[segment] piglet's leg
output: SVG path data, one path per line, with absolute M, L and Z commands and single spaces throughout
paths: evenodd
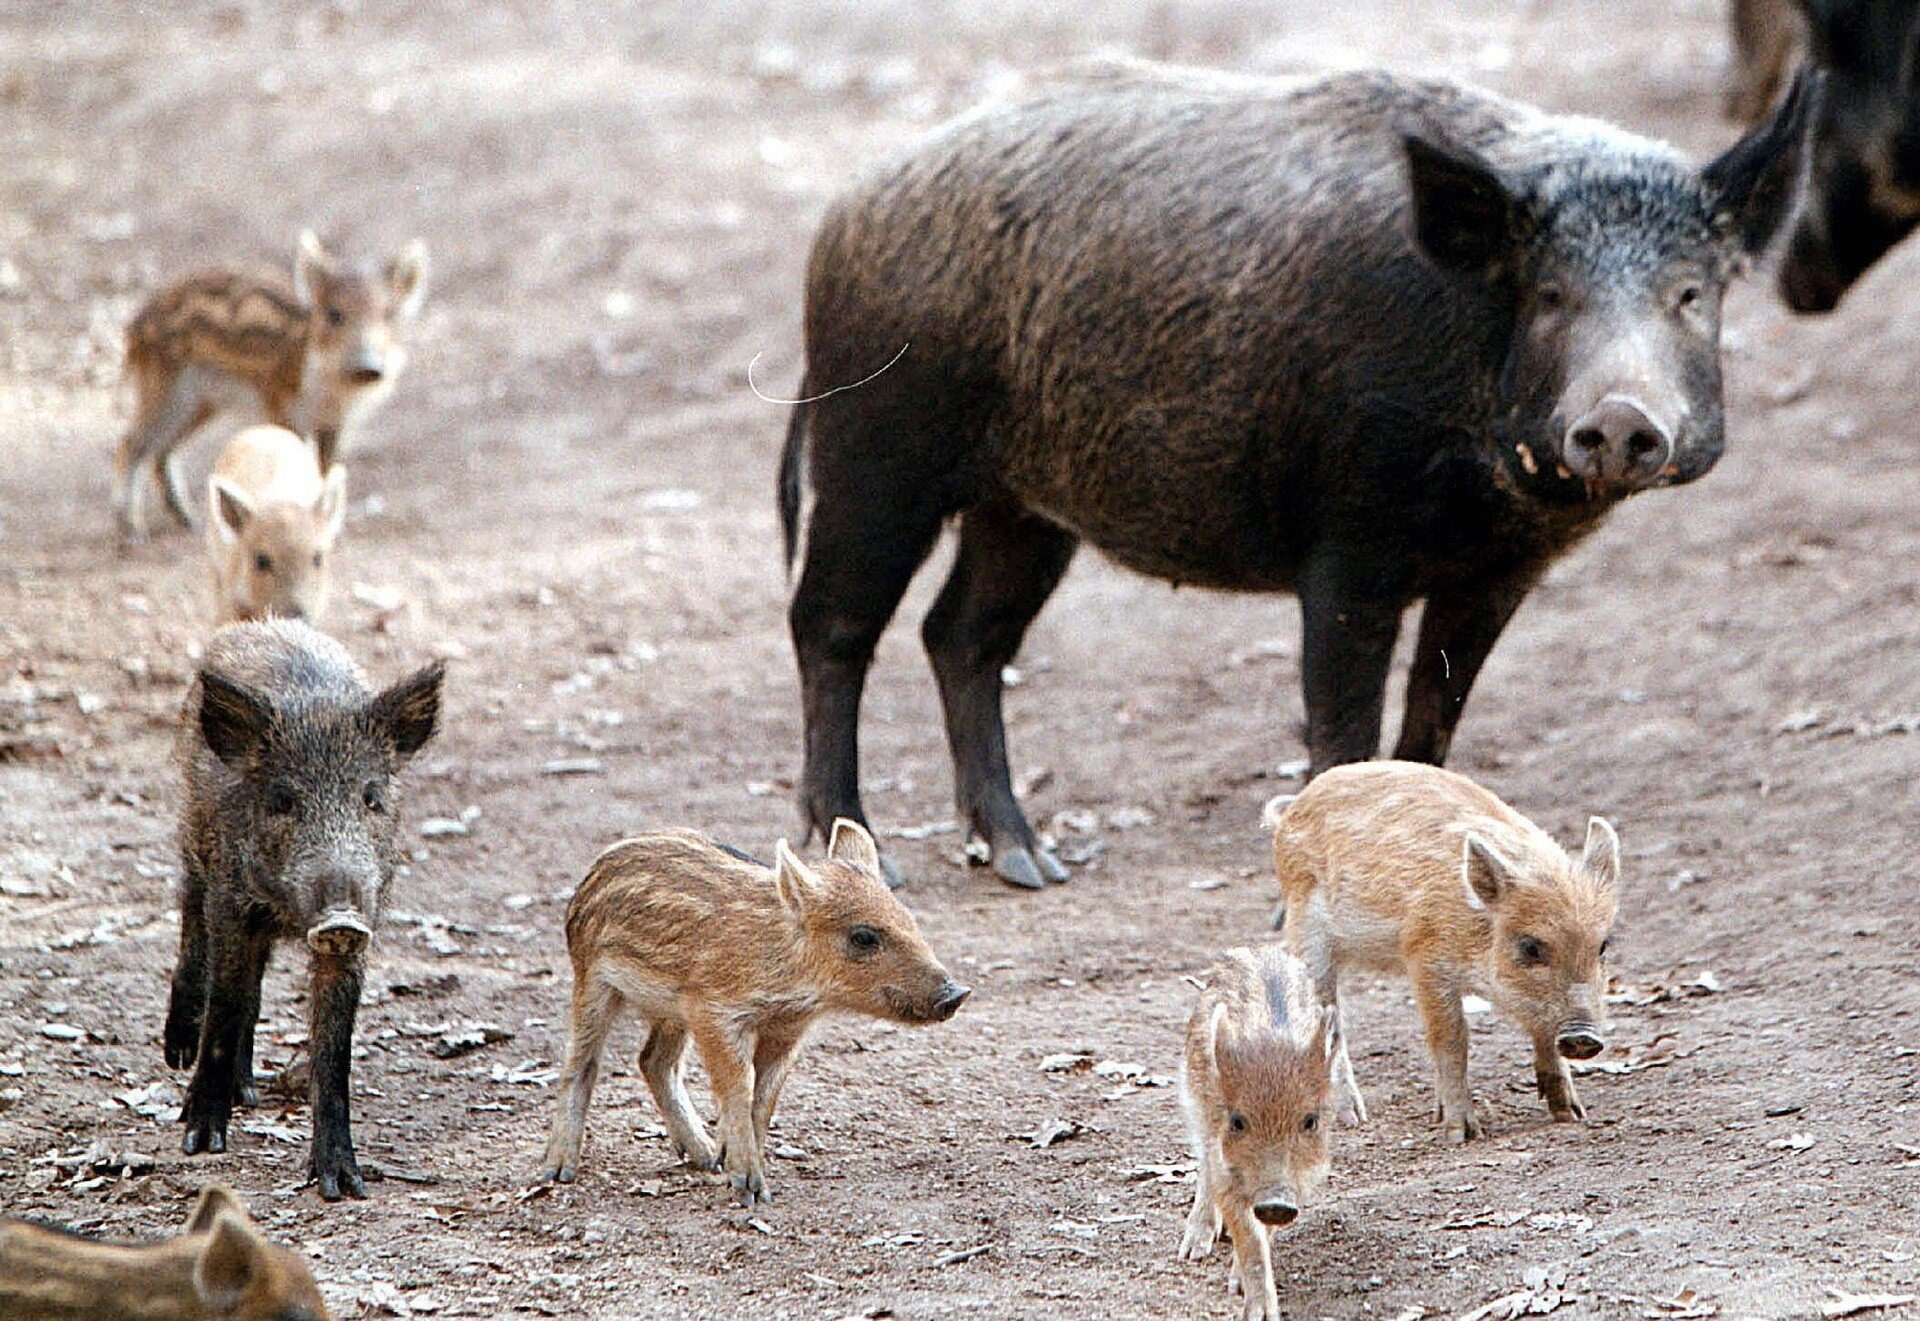
M 1533 1040 L 1536 1080 L 1538 1088 L 1555 1122 L 1572 1122 L 1586 1119 L 1586 1112 L 1577 1095 L 1567 1062 L 1559 1055 L 1552 1036 L 1540 1036 Z
M 1342 1122 L 1351 1126 L 1362 1126 L 1368 1123 L 1369 1116 L 1357 1083 L 1349 1053 L 1347 1029 L 1337 992 L 1325 1010 L 1332 1016 L 1332 1028 L 1336 1035 L 1336 1044 L 1332 1070 L 1339 1114 Z
M 682 1066 L 687 1033 L 679 1024 L 656 1022 L 650 1029 L 639 1058 L 639 1067 L 661 1111 L 671 1139 L 687 1161 L 703 1169 L 719 1169 L 719 1155 L 693 1106 L 685 1085 Z
M 596 1082 L 605 1041 L 623 1003 L 617 993 L 588 974 L 576 982 L 572 1000 L 571 1033 L 566 1064 L 562 1076 L 561 1098 L 542 1169 L 543 1179 L 570 1184 L 577 1176 L 587 1111 Z
M 764 1160 L 754 1133 L 753 1114 L 755 1075 L 752 1037 L 729 1029 L 704 1016 L 687 1024 L 707 1070 L 718 1107 L 718 1126 L 721 1142 L 721 1162 L 728 1181 L 744 1207 L 767 1201 Z
M 757 1040 L 754 1056 L 753 1123 L 757 1141 L 763 1153 L 767 1148 L 769 1130 L 784 1082 L 795 1060 L 806 1029 L 806 1024 L 775 1026 L 762 1031 Z
M 244 927 L 212 946 L 208 997 L 202 1023 L 194 1077 L 183 1106 L 181 1120 L 185 1127 L 181 1149 L 187 1154 L 224 1152 L 236 1086 L 236 1066 L 244 1028 L 258 1012 L 258 992 L 253 970 L 264 965 L 270 934 Z
M 1217 1203 L 1218 1193 L 1213 1160 L 1203 1153 L 1197 1162 L 1195 1196 L 1186 1224 L 1178 1255 L 1181 1260 L 1200 1261 L 1210 1254 L 1221 1230 L 1221 1218 Z
M 1439 974 L 1423 970 L 1413 977 L 1413 989 L 1422 1016 L 1436 1072 L 1440 1117 L 1450 1141 L 1458 1144 L 1482 1135 L 1482 1129 L 1473 1117 L 1467 1079 L 1468 1031 L 1458 986 Z
M 360 954 L 342 955 L 316 951 L 311 955 L 310 1032 L 312 1043 L 311 1091 L 314 1126 L 309 1171 L 325 1200 L 332 1202 L 347 1197 L 362 1199 L 366 1196 L 363 1178 L 355 1157 L 350 1128 L 349 1077 L 353 1031 L 362 989 L 363 970 Z
M 1278 1321 L 1281 1316 L 1270 1256 L 1270 1241 L 1267 1229 L 1255 1219 L 1247 1206 L 1229 1206 L 1225 1210 L 1224 1224 L 1232 1238 L 1234 1258 L 1229 1292 L 1238 1292 L 1244 1300 L 1243 1321 Z

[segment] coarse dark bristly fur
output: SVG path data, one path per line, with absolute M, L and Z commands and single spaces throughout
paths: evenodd
M 183 709 L 176 755 L 187 789 L 180 836 L 183 865 L 181 942 L 165 1033 L 167 1062 L 196 1068 L 182 1112 L 186 1153 L 224 1150 L 232 1105 L 257 1103 L 252 1084 L 253 1047 L 262 978 L 274 943 L 303 937 L 310 949 L 313 1134 L 311 1172 L 326 1200 L 365 1196 L 349 1130 L 348 1076 L 365 946 L 377 922 L 397 860 L 395 825 L 400 799 L 399 772 L 437 729 L 443 667 L 437 661 L 375 694 L 342 646 L 305 624 L 277 620 L 232 625 L 214 634 Z
M 1535 580 L 1628 492 L 1699 478 L 1724 447 L 1717 329 L 1725 284 L 1785 217 L 1811 91 L 1703 170 L 1664 147 L 1585 120 L 1557 119 L 1458 85 L 1364 72 L 1298 83 L 1122 69 L 955 122 L 879 170 L 829 210 L 807 274 L 805 396 L 860 379 L 912 346 L 873 381 L 797 406 L 780 468 L 780 506 L 795 584 L 789 615 L 802 681 L 806 750 L 798 803 L 809 830 L 861 815 L 856 734 L 860 690 L 878 638 L 947 519 L 959 516 L 956 566 L 921 629 L 943 697 L 961 815 L 1009 882 L 1030 887 L 1065 878 L 1014 802 L 1002 725 L 1000 675 L 1083 539 L 1125 566 L 1181 585 L 1300 594 L 1305 620 L 1303 674 L 1313 770 L 1375 755 L 1387 667 L 1403 608 L 1427 600 L 1397 755 L 1441 761 L 1480 663 Z M 1631 426 L 1581 430 L 1579 411 L 1632 387 L 1663 403 L 1630 410 Z
M 1810 172 L 1805 199 L 1779 267 L 1779 292 L 1791 308 L 1807 314 L 1832 310 L 1857 280 L 1920 224 L 1920 0 L 1738 0 L 1731 9 L 1738 54 L 1733 112 L 1750 122 L 1764 116 L 1787 65 L 1797 52 L 1826 72 L 1829 92 L 1810 127 Z

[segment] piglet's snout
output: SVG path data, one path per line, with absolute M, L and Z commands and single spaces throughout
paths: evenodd
M 1297 1201 L 1291 1192 L 1285 1189 L 1273 1189 L 1262 1194 L 1253 1204 L 1252 1212 L 1256 1220 L 1265 1225 L 1273 1227 L 1282 1227 L 1290 1224 L 1297 1218 L 1299 1209 Z
M 1556 1048 L 1561 1056 L 1575 1060 L 1587 1060 L 1598 1056 L 1605 1048 L 1605 1041 L 1598 1028 L 1588 1023 L 1570 1023 L 1561 1029 L 1556 1039 Z
M 946 1021 L 952 1017 L 971 994 L 970 988 L 948 980 L 934 999 L 931 1009 L 932 1017 L 937 1021 Z
M 364 917 L 356 911 L 343 909 L 326 912 L 307 932 L 306 939 L 309 948 L 316 953 L 341 957 L 357 955 L 365 950 L 371 939 L 371 929 Z
M 1609 394 L 1569 424 L 1562 442 L 1562 460 L 1569 471 L 1597 489 L 1622 493 L 1636 491 L 1655 484 L 1676 453 L 1673 429 L 1655 418 L 1646 405 L 1626 395 Z
M 383 355 L 374 350 L 363 350 L 353 356 L 348 366 L 347 374 L 355 383 L 370 384 L 382 380 L 387 372 L 387 364 Z

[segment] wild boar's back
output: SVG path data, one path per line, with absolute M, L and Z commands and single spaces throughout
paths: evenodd
M 1004 490 L 1135 568 L 1177 580 L 1231 588 L 1284 589 L 1317 521 L 1379 518 L 1381 507 L 1419 510 L 1446 502 L 1434 475 L 1443 450 L 1489 445 L 1488 416 L 1506 341 L 1505 313 L 1486 290 L 1439 272 L 1411 243 L 1402 132 L 1413 128 L 1507 166 L 1547 169 L 1569 150 L 1672 158 L 1665 149 L 1584 121 L 1556 119 L 1462 86 L 1364 72 L 1301 83 L 1131 71 L 1069 83 L 1027 102 L 961 119 L 883 167 L 830 212 L 811 256 L 806 319 L 810 392 L 862 379 L 911 343 L 903 369 L 958 386 L 988 414 L 978 452 L 951 456 L 963 498 L 982 499 Z M 1386 430 L 1396 437 L 1391 457 L 1354 442 Z

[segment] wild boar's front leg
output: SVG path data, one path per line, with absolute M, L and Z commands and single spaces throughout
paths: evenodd
M 205 912 L 206 879 L 203 870 L 188 857 L 181 885 L 181 929 L 179 955 L 172 979 L 168 1014 L 164 1028 L 163 1047 L 166 1063 L 172 1068 L 184 1068 L 194 1063 L 197 1055 L 208 994 L 207 942 Z
M 755 1076 L 752 1035 L 705 1016 L 688 1024 L 690 1033 L 701 1054 L 717 1104 L 722 1169 L 743 1206 L 768 1201 L 763 1154 L 756 1139 L 753 1115 Z
M 1449 1140 L 1457 1145 L 1482 1135 L 1482 1128 L 1473 1116 L 1467 1076 L 1468 1030 L 1463 1008 L 1461 991 L 1456 981 L 1444 973 L 1430 969 L 1416 970 L 1412 979 L 1415 996 L 1423 1021 L 1435 1068 L 1439 1115 Z
M 183 1135 L 182 1149 L 185 1154 L 216 1153 L 226 1150 L 227 1134 L 238 1082 L 236 1070 L 243 1029 L 258 1012 L 258 974 L 272 941 L 271 933 L 257 927 L 243 925 L 212 944 L 206 1002 L 194 1074 L 182 1110 Z
M 1416 653 L 1410 671 L 1401 729 L 1394 755 L 1399 760 L 1444 764 L 1452 738 L 1477 675 L 1511 617 L 1539 577 L 1537 566 L 1529 565 L 1522 570 L 1474 586 L 1431 594 L 1424 605 Z
M 770 1127 L 783 1085 L 796 1058 L 808 1025 L 804 1023 L 771 1025 L 762 1029 L 757 1040 L 753 1058 L 754 1074 L 752 1117 L 756 1140 L 763 1154 L 768 1148 Z
M 1387 675 L 1398 632 L 1404 598 L 1396 575 L 1376 571 L 1356 553 L 1333 549 L 1316 552 L 1301 569 L 1298 586 L 1303 618 L 1302 680 L 1307 714 L 1310 774 L 1316 775 L 1336 765 L 1371 759 L 1378 751 Z
M 367 1196 L 351 1138 L 349 1084 L 353 1032 L 362 990 L 363 971 L 361 954 L 332 954 L 317 952 L 311 953 L 310 1030 L 312 1045 L 311 1091 L 313 1127 L 309 1172 L 327 1202 L 347 1197 L 362 1199 Z
M 1550 1034 L 1533 1039 L 1534 1059 L 1537 1086 L 1555 1122 L 1574 1122 L 1586 1119 L 1586 1112 L 1576 1093 L 1569 1067 L 1557 1050 L 1554 1037 Z
M 1221 1231 L 1222 1221 L 1218 1204 L 1218 1177 L 1215 1168 L 1215 1157 L 1204 1151 L 1197 1160 L 1195 1196 L 1186 1222 L 1178 1255 L 1182 1261 L 1200 1261 L 1209 1255 Z

